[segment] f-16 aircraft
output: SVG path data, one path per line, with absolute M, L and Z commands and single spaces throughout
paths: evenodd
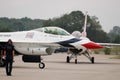
M 93 49 L 104 48 L 101 45 L 90 40 L 86 37 L 86 30 L 87 16 L 86 14 L 85 19 L 84 29 L 80 38 L 77 38 L 69 33 L 65 30 L 61 28 L 52 26 L 48 27 L 43 27 L 41 28 L 28 31 L 12 32 L 0 32 L 0 44 L 4 49 L 4 46 L 9 39 L 11 39 L 13 42 L 14 47 L 16 52 L 21 54 L 22 55 L 22 60 L 25 62 L 39 62 L 39 68 L 42 69 L 46 66 L 45 65 L 42 61 L 41 55 L 42 56 L 51 55 L 54 51 L 56 49 L 61 47 L 68 48 L 68 53 L 72 55 L 71 56 L 67 56 L 66 61 L 68 64 L 72 58 L 75 58 L 75 63 L 77 63 L 77 56 L 82 54 L 86 56 L 91 62 L 92 63 L 94 63 L 94 57 L 92 57 L 91 58 L 89 49 Z M 4 59 L 1 59 L 1 61 L 0 62 L 4 64 L 4 61 L 2 61 Z M 106 45 L 108 45 L 107 43 Z

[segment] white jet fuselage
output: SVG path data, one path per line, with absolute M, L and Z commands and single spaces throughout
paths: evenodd
M 13 42 L 13 44 L 16 50 L 21 53 L 23 54 L 30 55 L 46 55 L 46 53 L 47 51 L 47 54 L 51 54 L 57 46 L 58 47 L 62 46 L 56 43 L 59 42 L 74 38 L 72 35 L 67 36 L 61 35 L 55 35 L 42 32 L 32 30 L 30 31 L 14 32 L 0 33 L 0 41 L 7 42 L 8 39 L 11 39 Z
M 0 33 L 0 42 L 7 42 L 8 39 L 11 39 L 13 42 L 13 44 L 16 50 L 17 51 L 22 54 L 29 55 L 49 55 L 53 53 L 56 48 L 61 47 L 65 47 L 72 48 L 80 50 L 81 48 L 84 52 L 87 49 L 99 48 L 102 47 L 98 45 L 91 41 L 87 38 L 79 38 L 81 39 L 76 38 L 70 34 L 66 31 L 60 28 L 54 27 L 56 28 L 52 27 L 48 27 L 47 29 L 49 29 L 49 28 L 53 30 L 53 29 L 57 31 L 57 29 L 59 33 L 60 31 L 60 29 L 62 33 L 59 34 L 63 34 L 62 35 L 56 34 L 58 35 L 54 34 L 46 33 L 45 31 L 41 31 L 33 30 L 28 31 L 14 32 Z M 43 28 L 44 30 L 47 28 Z M 49 32 L 51 32 L 50 30 Z M 66 36 L 65 34 L 66 32 Z

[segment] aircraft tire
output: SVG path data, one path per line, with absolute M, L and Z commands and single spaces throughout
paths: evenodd
M 75 59 L 75 64 L 77 64 L 77 59 Z
M 45 67 L 45 65 L 42 61 L 40 64 L 39 62 L 39 67 L 40 69 L 44 69 Z
M 91 58 L 91 63 L 94 64 L 94 57 Z
M 67 56 L 66 61 L 68 63 L 70 63 L 70 58 L 71 57 Z

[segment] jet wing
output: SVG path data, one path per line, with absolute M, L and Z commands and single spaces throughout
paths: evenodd
M 106 47 L 120 47 L 120 44 L 112 43 L 97 43 L 100 45 Z

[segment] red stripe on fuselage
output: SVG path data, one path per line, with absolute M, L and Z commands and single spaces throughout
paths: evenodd
M 81 45 L 89 49 L 95 49 L 102 48 L 104 47 L 100 45 L 93 42 L 91 42 Z

